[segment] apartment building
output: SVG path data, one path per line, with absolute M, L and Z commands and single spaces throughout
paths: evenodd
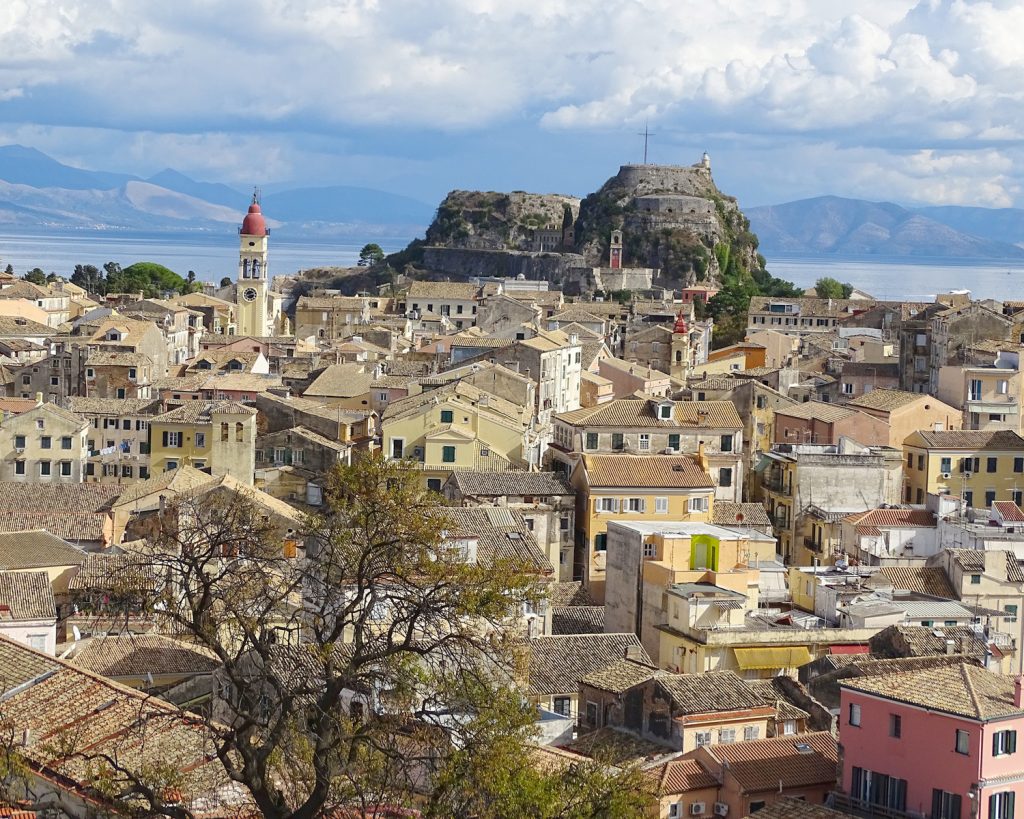
M 87 444 L 89 454 L 85 472 L 85 480 L 91 482 L 120 484 L 148 478 L 150 473 L 149 424 L 162 411 L 158 399 L 113 399 L 82 397 L 74 397 L 66 400 L 66 408 L 89 421 Z
M 905 463 L 903 494 L 903 502 L 922 504 L 928 494 L 949 493 L 961 497 L 968 507 L 976 505 L 987 509 L 996 501 L 1011 501 L 1019 505 L 1024 501 L 1024 438 L 1012 431 L 936 431 L 920 430 L 909 435 L 903 447 Z
M 992 350 L 992 342 L 970 349 L 967 363 L 942 367 L 939 374 L 938 394 L 944 401 L 962 410 L 962 429 L 987 431 L 1002 430 L 1021 432 L 1021 406 L 1024 393 L 1024 376 L 1021 371 L 1020 348 Z
M 186 404 L 176 409 L 153 418 L 150 424 L 150 455 L 151 471 L 153 475 L 187 465 L 215 476 L 229 475 L 241 484 L 252 486 L 255 466 L 256 410 L 238 403 L 229 401 L 217 402 L 198 401 Z
M 88 456 L 87 439 L 88 423 L 86 419 L 57 405 L 39 402 L 36 407 L 17 415 L 6 416 L 0 423 L 0 451 L 3 459 L 0 463 L 0 480 L 33 483 L 82 483 L 85 473 Z

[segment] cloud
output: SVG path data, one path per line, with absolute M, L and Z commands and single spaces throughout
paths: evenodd
M 161 162 L 234 181 L 252 173 L 245 163 L 259 162 L 270 178 L 305 177 L 327 158 L 348 157 L 340 166 L 359 173 L 364 159 L 378 174 L 389 165 L 420 175 L 429 172 L 408 148 L 375 146 L 393 132 L 412 144 L 428 133 L 448 135 L 454 152 L 460 135 L 492 136 L 526 126 L 557 140 L 562 134 L 631 133 L 647 119 L 663 138 L 703 146 L 727 145 L 765 157 L 780 149 L 799 152 L 810 165 L 823 155 L 844 163 L 863 158 L 867 168 L 835 174 L 850 193 L 860 177 L 889 186 L 875 195 L 897 197 L 924 192 L 950 200 L 971 196 L 961 179 L 974 179 L 989 202 L 1016 201 L 1020 188 L 1018 173 L 992 157 L 1017 157 L 1024 111 L 1019 79 L 1024 63 L 1016 32 L 1024 30 L 1024 5 L 1015 0 L 731 0 L 730 4 L 672 0 L 366 0 L 187 0 L 161 4 L 104 0 L 6 0 L 0 7 L 0 118 L 8 133 L 33 131 L 65 160 L 114 153 L 121 164 Z M 781 199 L 798 184 L 779 176 Z M 62 138 L 74 132 L 87 136 L 84 146 Z M 522 156 L 515 159 L 525 168 L 540 158 Z

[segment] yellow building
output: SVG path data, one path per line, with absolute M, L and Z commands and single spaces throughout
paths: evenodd
M 707 470 L 707 459 L 702 448 L 697 455 L 669 455 L 583 454 L 574 467 L 570 482 L 577 491 L 577 542 L 575 571 L 598 601 L 604 600 L 608 524 L 612 521 L 640 521 L 663 522 L 689 521 L 708 522 L 713 512 L 715 485 Z
M 939 432 L 920 430 L 909 436 L 904 445 L 904 502 L 923 504 L 927 494 L 948 493 L 962 497 L 967 506 L 990 507 L 993 501 L 1012 501 L 1020 506 L 1024 492 L 1024 438 L 1012 431 L 943 431 Z
M 220 402 L 191 402 L 153 419 L 150 425 L 150 467 L 153 475 L 187 465 L 216 476 L 229 475 L 247 486 L 253 485 L 255 464 L 256 410 L 236 402 L 224 401 Z
M 536 444 L 532 442 L 530 425 L 532 410 L 496 396 L 470 384 L 460 381 L 396 401 L 386 408 L 381 422 L 384 451 L 392 459 L 408 459 L 420 464 L 428 488 L 438 491 L 454 470 L 461 469 L 484 471 L 504 471 L 524 467 L 537 462 Z

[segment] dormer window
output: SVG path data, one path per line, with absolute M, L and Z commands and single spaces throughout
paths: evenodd
M 660 420 L 671 420 L 673 416 L 673 404 L 670 400 L 657 403 L 656 408 L 656 417 Z

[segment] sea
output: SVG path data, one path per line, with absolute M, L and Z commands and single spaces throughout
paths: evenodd
M 111 260 L 125 266 L 137 261 L 153 261 L 164 265 L 184 276 L 191 270 L 200 281 L 218 281 L 225 276 L 234 278 L 237 267 L 237 235 L 230 231 L 203 233 L 170 234 L 166 233 L 72 232 L 0 234 L 0 268 L 10 263 L 19 275 L 35 267 L 67 277 L 78 263 L 99 266 Z M 811 288 L 817 279 L 827 276 L 849 284 L 878 298 L 928 302 L 938 293 L 968 289 L 975 298 L 1024 300 L 1024 263 L 1019 259 L 1005 261 L 937 258 L 808 256 L 769 255 L 767 268 L 774 276 Z M 355 265 L 360 248 L 367 242 L 377 242 L 388 253 L 404 248 L 413 236 L 370 236 L 356 240 L 348 236 L 341 238 L 305 238 L 276 234 L 270 237 L 270 274 L 289 275 L 308 268 Z

